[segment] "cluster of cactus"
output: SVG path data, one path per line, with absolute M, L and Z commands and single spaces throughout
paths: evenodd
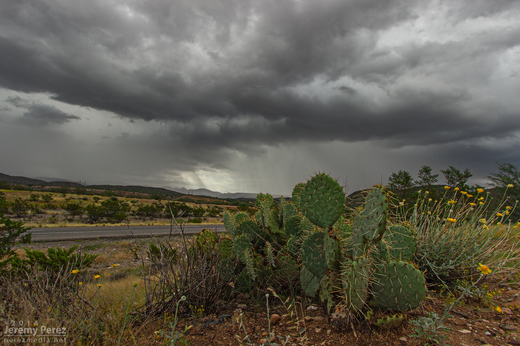
M 302 217 L 292 202 L 287 202 L 281 199 L 278 206 L 270 194 L 259 194 L 256 199 L 256 214 L 252 217 L 245 212 L 239 212 L 234 215 L 228 212 L 224 213 L 224 224 L 227 231 L 232 236 L 232 252 L 242 265 L 237 276 L 237 283 L 246 282 L 244 289 L 250 288 L 254 283 L 265 284 L 276 276 L 290 281 L 293 275 L 296 282 L 299 268 L 296 260 L 303 237 L 305 229 L 310 229 L 311 224 Z
M 313 297 L 319 295 L 320 299 L 327 304 L 329 312 L 333 306 L 344 308 L 352 312 L 360 312 L 367 304 L 384 310 L 405 311 L 417 307 L 426 294 L 425 277 L 411 262 L 416 249 L 414 231 L 402 225 L 387 226 L 388 201 L 384 188 L 380 186 L 373 187 L 366 196 L 364 206 L 355 213 L 352 224 L 346 223 L 342 217 L 345 207 L 345 195 L 341 186 L 333 179 L 325 174 L 317 174 L 305 184 L 298 184 L 293 191 L 293 200 L 306 218 L 316 226 L 301 244 L 301 257 L 303 264 L 300 274 L 302 287 L 307 295 Z

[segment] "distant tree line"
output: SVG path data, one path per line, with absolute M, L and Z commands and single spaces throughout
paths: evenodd
M 400 169 L 397 173 L 393 172 L 390 176 L 386 188 L 393 193 L 394 200 L 407 208 L 411 208 L 414 204 L 420 190 L 424 194 L 427 190 L 432 199 L 439 200 L 445 192 L 445 186 L 472 194 L 476 194 L 477 190 L 485 187 L 478 185 L 469 186 L 468 181 L 473 175 L 467 168 L 462 171 L 452 166 L 444 170 L 440 170 L 444 178 L 444 185 L 439 184 L 439 174 L 434 174 L 430 166 L 422 166 L 418 173 L 417 179 L 414 179 L 408 171 Z M 517 167 L 509 163 L 497 163 L 498 172 L 490 174 L 487 178 L 489 182 L 489 187 L 486 191 L 490 193 L 491 197 L 499 200 L 504 194 L 508 199 L 510 204 L 515 205 L 520 198 L 520 172 Z M 516 220 L 520 219 L 520 209 L 516 207 L 511 216 Z

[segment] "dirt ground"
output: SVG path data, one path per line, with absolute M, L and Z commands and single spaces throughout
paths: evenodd
M 176 331 L 184 331 L 190 345 L 365 345 L 421 345 L 434 344 L 430 339 L 413 337 L 415 325 L 410 322 L 427 316 L 433 312 L 441 316 L 452 301 L 460 295 L 451 295 L 430 291 L 427 297 L 420 307 L 405 314 L 405 319 L 398 328 L 384 329 L 373 324 L 375 319 L 349 322 L 345 319 L 334 319 L 328 316 L 322 306 L 316 303 L 312 304 L 305 298 L 300 298 L 293 304 L 286 302 L 270 293 L 268 314 L 264 298 L 252 297 L 246 294 L 239 294 L 233 301 L 219 303 L 212 314 L 203 313 L 196 317 L 189 313 L 181 317 Z M 452 308 L 451 316 L 444 321 L 444 325 L 450 329 L 438 333 L 443 337 L 441 344 L 458 345 L 520 345 L 520 291 L 519 272 L 506 278 L 500 278 L 490 275 L 486 277 L 485 299 L 468 298 L 462 300 Z M 100 258 L 95 265 L 99 268 L 107 267 L 113 262 L 120 264 L 122 268 L 135 268 L 138 264 L 130 249 L 132 241 L 126 240 L 112 241 L 90 240 L 53 243 L 35 243 L 23 246 L 29 248 L 43 250 L 51 246 L 69 247 L 76 244 L 92 253 L 100 254 Z M 153 333 L 154 326 L 151 326 L 149 344 L 167 344 L 168 340 L 164 338 L 164 333 Z M 272 334 L 268 332 L 269 324 Z

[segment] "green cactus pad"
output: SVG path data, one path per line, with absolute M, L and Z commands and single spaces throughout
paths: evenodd
M 233 238 L 236 237 L 236 229 L 234 225 L 234 218 L 227 210 L 224 214 L 223 218 L 223 222 L 226 230 L 229 234 L 230 233 Z
M 322 302 L 326 302 L 327 309 L 327 313 L 329 313 L 334 303 L 333 293 L 337 290 L 335 283 L 335 276 L 334 278 L 335 273 L 329 271 L 330 275 L 326 275 L 321 279 L 320 284 L 320 299 Z
M 324 242 L 324 252 L 326 261 L 328 268 L 334 270 L 339 269 L 339 262 L 340 256 L 339 241 L 330 237 L 328 233 L 325 233 Z
M 246 263 L 246 252 L 251 251 L 252 249 L 252 245 L 250 239 L 247 235 L 238 235 L 234 240 L 232 248 L 233 253 L 237 256 L 242 263 Z
M 407 227 L 400 225 L 389 226 L 382 241 L 378 245 L 378 249 L 380 253 L 380 257 L 385 261 L 393 260 L 412 261 L 416 252 L 416 241 L 414 232 Z
M 292 201 L 297 208 L 300 208 L 301 191 L 302 191 L 305 185 L 305 183 L 299 183 L 293 188 L 292 195 Z
M 244 220 L 239 224 L 237 228 L 238 234 L 243 235 L 245 235 L 252 241 L 256 239 L 260 231 L 260 228 L 256 222 L 250 219 L 245 219 L 247 220 Z
M 300 275 L 300 281 L 302 288 L 307 296 L 312 297 L 314 297 L 320 287 L 320 278 L 315 275 L 304 266 L 301 268 Z
M 234 222 L 235 228 L 239 228 L 238 227 L 243 221 L 251 219 L 247 213 L 243 212 L 240 212 L 236 214 L 234 218 Z
M 302 232 L 301 226 L 302 220 L 301 216 L 296 215 L 292 217 L 285 223 L 285 231 L 286 235 L 290 237 L 293 236 L 300 236 Z
M 297 210 L 293 203 L 289 202 L 285 202 L 283 205 L 281 212 L 282 218 L 282 222 L 283 226 L 286 226 L 288 221 L 292 218 L 298 214 Z
M 390 261 L 390 262 L 379 265 L 375 274 L 372 287 L 372 297 L 371 304 L 376 307 L 398 311 L 404 311 L 417 308 L 426 295 L 426 288 L 424 275 L 421 271 L 414 267 L 411 263 L 399 261 Z
M 366 240 L 371 240 L 382 237 L 386 228 L 386 217 L 388 206 L 387 197 L 383 187 L 379 186 L 376 186 L 371 189 L 366 197 L 360 222 L 360 227 Z
M 309 180 L 305 185 L 301 192 L 300 206 L 305 216 L 314 224 L 324 228 L 330 227 L 336 222 L 343 212 L 345 207 L 345 195 L 342 188 L 337 181 L 325 174 L 318 174 Z
M 341 276 L 344 295 L 344 299 L 347 304 L 349 310 L 353 312 L 359 312 L 362 310 L 368 299 L 369 293 L 369 286 L 371 278 L 371 271 L 372 265 L 369 257 L 364 256 L 355 261 L 347 260 L 342 265 L 342 269 Z
M 291 236 L 287 241 L 285 246 L 283 247 L 282 252 L 288 254 L 293 257 L 296 258 L 298 257 L 300 250 L 300 248 L 302 241 L 301 237 L 297 236 Z
M 233 247 L 233 243 L 232 239 L 225 237 L 220 239 L 220 249 L 219 247 L 221 257 L 224 258 L 229 258 L 232 256 L 233 252 L 232 247 Z
M 280 232 L 280 217 L 277 210 L 273 208 L 269 212 L 269 217 L 268 215 L 269 221 L 269 226 L 268 226 L 271 232 L 275 233 L 275 234 Z
M 325 232 L 316 232 L 309 235 L 303 242 L 301 246 L 301 250 L 302 260 L 307 269 L 320 278 L 322 277 L 327 269 L 327 264 L 326 259 L 324 253 L 324 240 Z
M 405 315 L 401 313 L 397 314 L 396 314 L 379 318 L 376 320 L 375 325 L 381 328 L 388 329 L 394 329 L 399 327 L 405 319 Z
M 218 240 L 218 236 L 212 231 L 208 229 L 204 229 L 198 233 L 195 238 L 195 245 L 199 251 L 204 251 L 209 254 L 209 253 L 217 247 Z

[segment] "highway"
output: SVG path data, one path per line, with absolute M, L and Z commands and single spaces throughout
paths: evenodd
M 43 228 L 31 228 L 28 232 L 32 234 L 32 242 L 49 242 L 54 241 L 77 240 L 115 238 L 128 238 L 154 236 L 162 236 L 170 234 L 171 230 L 170 225 L 164 225 L 160 226 L 127 226 L 73 227 Z M 224 224 L 207 224 L 205 225 L 185 225 L 184 228 L 186 234 L 194 234 L 206 228 L 218 232 L 225 232 Z M 174 226 L 172 234 L 176 235 L 180 234 L 180 229 Z

